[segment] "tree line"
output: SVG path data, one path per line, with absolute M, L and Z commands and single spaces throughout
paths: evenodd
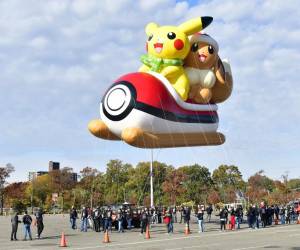
M 31 206 L 42 207 L 46 210 L 51 210 L 54 206 L 69 210 L 72 205 L 79 207 L 83 205 L 92 207 L 127 202 L 139 205 L 149 206 L 150 200 L 150 162 L 139 162 L 135 167 L 119 160 L 111 160 L 107 163 L 105 172 L 101 172 L 97 168 L 85 167 L 80 172 L 81 178 L 77 183 L 71 178 L 73 169 L 68 167 L 52 171 L 47 174 L 36 177 L 32 181 L 12 183 L 1 188 L 4 206 L 21 210 Z M 252 203 L 257 203 L 264 201 L 270 204 L 284 204 L 293 199 L 300 198 L 300 179 L 288 179 L 288 175 L 283 175 L 281 180 L 274 180 L 266 176 L 262 170 L 244 180 L 242 174 L 237 166 L 231 165 L 221 165 L 211 173 L 207 167 L 196 164 L 176 168 L 161 162 L 155 161 L 153 167 L 154 205 L 179 205 L 187 202 L 208 204 L 227 203 L 232 203 L 239 199 Z M 5 168 L 9 173 L 0 177 L 2 184 L 13 170 L 10 165 L 10 169 L 6 167 L 0 168 L 0 175 L 5 172 Z M 57 198 L 53 199 L 53 194 L 57 194 Z

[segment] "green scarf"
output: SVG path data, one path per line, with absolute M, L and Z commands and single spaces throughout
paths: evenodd
M 141 58 L 141 62 L 150 68 L 151 71 L 158 72 L 162 66 L 182 66 L 183 64 L 183 60 L 179 59 L 166 59 L 160 58 L 150 55 L 142 55 Z

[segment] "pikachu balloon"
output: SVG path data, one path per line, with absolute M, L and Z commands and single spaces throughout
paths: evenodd
M 213 18 L 205 16 L 207 17 L 200 17 L 192 19 L 177 26 L 160 26 L 155 23 L 149 23 L 146 27 L 146 32 L 148 39 L 146 46 L 148 54 L 141 57 L 141 60 L 143 64 L 139 71 L 142 72 L 154 71 L 160 74 L 169 80 L 178 94 L 184 101 L 188 98 L 188 94 L 190 89 L 188 79 L 183 68 L 183 60 L 187 55 L 190 49 L 190 45 L 188 36 L 200 31 L 206 27 L 212 22 Z

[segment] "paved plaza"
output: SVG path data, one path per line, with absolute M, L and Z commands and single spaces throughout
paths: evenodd
M 34 239 L 31 241 L 22 241 L 23 235 L 23 224 L 19 225 L 18 237 L 19 241 L 15 242 L 10 242 L 10 217 L 0 217 L 0 250 L 19 250 L 23 249 L 38 250 L 46 250 L 59 249 L 60 237 L 62 231 L 64 231 L 66 236 L 68 249 L 77 250 L 112 249 L 132 249 L 136 250 L 141 249 L 157 250 L 162 249 L 169 250 L 192 249 L 236 250 L 259 249 L 273 249 L 300 250 L 300 225 L 280 225 L 258 230 L 248 229 L 246 224 L 242 224 L 242 230 L 221 232 L 219 230 L 219 224 L 213 222 L 205 224 L 206 228 L 206 232 L 202 233 L 198 233 L 198 228 L 195 220 L 191 226 L 191 234 L 187 236 L 184 233 L 184 224 L 174 223 L 174 234 L 166 235 L 165 224 L 153 225 L 151 229 L 151 239 L 144 239 L 144 236 L 140 236 L 138 228 L 124 233 L 119 233 L 115 231 L 109 234 L 111 243 L 107 244 L 102 243 L 103 239 L 103 232 L 97 233 L 90 230 L 86 233 L 70 229 L 68 215 L 45 215 L 44 218 L 45 229 L 40 240 Z M 34 237 L 36 232 L 36 227 L 32 227 Z

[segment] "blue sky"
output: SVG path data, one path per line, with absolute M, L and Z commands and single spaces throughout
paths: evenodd
M 300 135 L 299 131 L 300 117 L 300 85 L 298 79 L 300 68 L 300 13 L 298 0 L 246 1 L 194 1 L 190 2 L 170 0 L 134 1 L 128 0 L 112 1 L 81 0 L 73 1 L 66 0 L 36 1 L 9 0 L 0 2 L 0 63 L 1 67 L 0 82 L 0 166 L 10 162 L 17 168 L 10 180 L 26 180 L 28 171 L 45 170 L 49 160 L 60 161 L 63 166 L 71 166 L 77 171 L 86 166 L 92 166 L 104 171 L 107 160 L 117 158 L 133 164 L 150 159 L 150 151 L 135 148 L 123 143 L 98 140 L 89 134 L 86 128 L 89 120 L 99 117 L 98 105 L 104 90 L 109 86 L 112 81 L 125 73 L 136 71 L 140 65 L 139 56 L 144 53 L 145 36 L 144 27 L 148 22 L 154 21 L 160 24 L 178 24 L 187 19 L 203 15 L 210 15 L 214 17 L 214 21 L 205 31 L 219 42 L 221 58 L 228 58 L 231 63 L 234 79 L 234 90 L 230 99 L 219 106 L 220 129 L 227 137 L 226 143 L 222 146 L 154 150 L 155 159 L 176 166 L 197 163 L 207 166 L 211 171 L 221 163 L 238 165 L 246 178 L 260 169 L 265 169 L 267 175 L 278 179 L 287 170 L 290 177 L 299 177 L 300 150 Z

